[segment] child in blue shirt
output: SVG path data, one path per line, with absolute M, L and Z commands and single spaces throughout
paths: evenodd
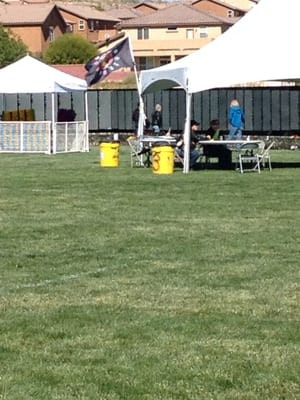
M 229 120 L 230 128 L 228 138 L 228 140 L 233 140 L 235 139 L 240 140 L 242 136 L 243 126 L 244 128 L 245 117 L 244 113 L 240 106 L 238 101 L 236 99 L 232 100 L 230 104 L 229 115 Z

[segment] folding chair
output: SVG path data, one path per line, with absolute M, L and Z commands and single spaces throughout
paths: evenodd
M 271 161 L 270 149 L 272 148 L 275 142 L 271 142 L 271 144 L 266 148 L 265 149 L 265 144 L 261 151 L 258 155 L 259 162 L 262 167 L 265 168 L 266 160 L 268 163 L 268 167 L 270 171 L 272 170 Z
M 183 157 L 181 157 L 177 152 L 175 147 L 174 156 L 174 165 L 177 166 L 184 166 L 184 161 Z
M 144 166 L 143 161 L 143 157 L 140 153 L 142 147 L 140 142 L 137 138 L 136 136 L 129 136 L 127 140 L 130 149 L 130 153 L 131 167 L 139 167 Z
M 261 172 L 260 168 L 259 153 L 259 143 L 245 143 L 241 145 L 238 156 L 239 167 L 240 173 L 249 172 L 251 171 L 260 173 Z

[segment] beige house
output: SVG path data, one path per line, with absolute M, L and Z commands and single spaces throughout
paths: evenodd
M 95 7 L 84 5 L 69 3 L 63 3 L 57 2 L 56 4 L 63 17 L 65 20 L 68 27 L 68 31 L 81 36 L 93 43 L 104 40 L 116 34 L 117 32 L 115 26 L 121 20 L 105 12 L 97 10 Z
M 10 28 L 14 34 L 22 40 L 32 54 L 43 55 L 50 42 L 66 32 L 70 32 L 80 35 L 93 43 L 98 44 L 118 37 L 118 33 L 126 33 L 130 35 L 133 49 L 138 69 L 146 69 L 166 64 L 189 54 L 202 47 L 216 38 L 237 21 L 246 11 L 240 8 L 241 4 L 248 3 L 255 6 L 256 0 L 230 0 L 226 1 L 218 0 L 188 0 L 180 2 L 151 2 L 143 1 L 131 7 L 127 5 L 120 7 L 108 8 L 104 11 L 100 11 L 93 6 L 79 3 L 70 3 L 60 2 L 52 3 L 48 0 L 23 0 L 0 5 L 0 23 L 4 26 Z
M 226 0 L 225 2 L 237 7 L 244 9 L 248 11 L 253 7 L 253 5 L 259 1 L 256 0 Z
M 147 69 L 166 64 L 189 54 L 199 49 L 216 38 L 234 23 L 234 19 L 218 17 L 208 13 L 196 9 L 190 5 L 180 3 L 176 3 L 152 13 L 147 13 L 143 16 L 129 20 L 122 21 L 118 26 L 120 30 L 126 32 L 131 38 L 136 63 L 138 70 Z
M 31 53 L 38 56 L 43 54 L 51 41 L 65 33 L 66 29 L 66 24 L 57 7 L 53 4 L 33 4 L 29 5 L 18 3 L 12 3 L 8 4 L 0 4 L 0 23 L 5 27 L 9 28 L 15 36 L 19 38 L 28 48 Z

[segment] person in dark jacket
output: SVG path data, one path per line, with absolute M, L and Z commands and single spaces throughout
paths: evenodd
M 136 135 L 138 131 L 139 115 L 140 111 L 139 110 L 139 104 L 138 102 L 137 106 L 132 113 L 132 120 L 134 127 L 134 128 Z
M 218 119 L 214 119 L 210 121 L 210 126 L 206 132 L 205 133 L 206 138 L 209 140 L 220 140 L 220 138 L 224 136 L 223 132 L 221 131 L 220 130 L 220 123 Z
M 139 117 L 140 113 L 140 107 L 139 102 L 134 110 L 132 114 L 132 121 L 134 125 L 134 129 L 136 134 L 138 134 Z M 144 127 L 146 129 L 148 129 L 150 125 L 149 121 L 146 115 L 145 114 Z
M 155 134 L 159 134 L 162 126 L 162 109 L 160 104 L 156 104 L 155 109 L 151 116 L 151 121 L 152 129 Z
M 190 168 L 192 169 L 196 168 L 197 162 L 201 154 L 200 153 L 197 148 L 198 143 L 199 139 L 197 134 L 199 131 L 199 124 L 197 121 L 193 120 L 191 121 L 190 142 Z M 184 159 L 184 145 L 183 136 L 185 135 L 181 135 L 176 145 L 176 152 L 180 158 Z

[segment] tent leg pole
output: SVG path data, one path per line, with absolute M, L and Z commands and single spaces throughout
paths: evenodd
M 186 115 L 184 131 L 184 160 L 183 173 L 188 173 L 190 168 L 190 131 L 191 111 L 191 102 L 192 94 L 191 94 L 186 91 Z
M 84 96 L 85 114 L 85 119 L 86 123 L 84 124 L 85 128 L 85 151 L 89 152 L 89 123 L 88 106 L 88 91 L 85 91 Z
M 53 92 L 51 93 L 52 113 L 52 153 L 55 154 L 56 154 L 56 130 L 55 113 L 55 93 Z

